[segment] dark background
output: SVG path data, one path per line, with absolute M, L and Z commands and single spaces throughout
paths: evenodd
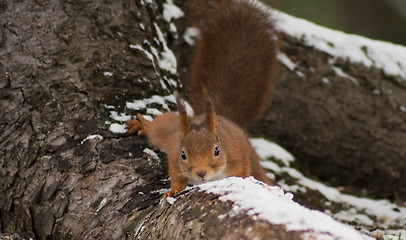
M 306 19 L 320 25 L 350 33 L 358 34 L 375 39 L 383 40 L 403 45 L 406 45 L 406 0 L 262 0 L 266 3 L 294 16 Z

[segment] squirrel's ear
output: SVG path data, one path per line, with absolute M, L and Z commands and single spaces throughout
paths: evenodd
M 208 101 L 207 109 L 206 122 L 206 126 L 208 129 L 210 131 L 218 138 L 217 124 L 215 118 L 215 112 L 213 104 L 211 100 Z
M 180 127 L 183 137 L 185 137 L 189 131 L 190 127 L 190 125 L 184 103 L 177 95 L 176 100 L 178 109 L 180 118 Z

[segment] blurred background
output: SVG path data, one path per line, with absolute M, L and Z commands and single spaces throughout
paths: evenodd
M 371 38 L 392 42 L 406 46 L 406 0 L 261 0 L 264 2 L 282 11 L 294 16 L 306 19 L 317 24 L 349 33 L 357 34 Z

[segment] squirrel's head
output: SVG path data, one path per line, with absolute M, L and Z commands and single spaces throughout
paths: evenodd
M 179 154 L 179 163 L 180 169 L 183 175 L 188 178 L 191 183 L 198 183 L 221 179 L 225 177 L 226 160 L 226 155 L 219 137 L 216 117 L 212 103 L 209 101 L 206 114 L 192 118 L 193 119 L 188 118 L 183 104 L 178 100 L 178 105 L 180 120 L 180 127 L 182 135 L 182 147 Z

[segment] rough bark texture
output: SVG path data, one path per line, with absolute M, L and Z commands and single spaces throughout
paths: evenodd
M 134 204 L 139 208 L 149 206 L 154 197 L 150 195 L 141 196 L 138 192 L 162 188 L 165 183 L 165 163 L 145 157 L 142 151 L 146 145 L 146 139 L 111 133 L 108 128 L 109 111 L 104 104 L 123 108 L 127 99 L 138 99 L 155 94 L 165 93 L 160 84 L 160 70 L 155 68 L 143 52 L 129 48 L 130 43 L 148 46 L 145 40 L 158 49 L 163 48 L 153 39 L 157 36 L 152 24 L 163 12 L 156 3 L 143 5 L 138 1 L 1 1 L 2 36 L 0 62 L 1 89 L 0 124 L 0 173 L 1 177 L 0 192 L 0 232 L 17 232 L 23 235 L 41 239 L 54 238 L 99 239 L 117 237 L 128 213 L 132 210 L 127 204 Z M 101 134 L 105 139 L 82 140 L 92 134 Z M 112 77 L 104 75 L 106 71 L 113 73 Z M 139 28 L 138 23 L 143 23 L 145 30 Z M 156 193 L 155 199 L 161 197 Z M 144 78 L 150 81 L 139 81 Z
M 275 91 L 271 105 L 263 119 L 259 121 L 253 130 L 255 134 L 264 136 L 280 144 L 294 154 L 298 166 L 303 172 L 327 182 L 335 186 L 344 186 L 350 192 L 360 195 L 361 189 L 368 196 L 397 200 L 400 204 L 406 200 L 406 179 L 404 174 L 406 170 L 406 113 L 404 109 L 406 105 L 406 82 L 395 76 L 389 76 L 379 69 L 370 69 L 358 64 L 351 63 L 347 60 L 338 59 L 335 64 L 329 64 L 332 57 L 327 54 L 305 46 L 298 40 L 284 35 L 282 43 L 282 51 L 288 55 L 290 59 L 298 64 L 298 71 L 304 74 L 304 78 L 282 67 L 275 87 Z M 353 79 L 337 76 L 332 67 L 340 68 Z
M 157 190 L 168 187 L 165 154 L 159 154 L 160 160 L 150 156 L 142 150 L 149 146 L 145 138 L 123 134 L 115 134 L 108 130 L 109 109 L 106 105 L 113 106 L 118 111 L 124 111 L 126 101 L 148 97 L 154 94 L 167 94 L 171 86 L 165 79 L 176 78 L 153 64 L 143 52 L 129 46 L 136 43 L 151 51 L 151 46 L 161 51 L 163 46 L 157 39 L 156 21 L 178 52 L 180 69 L 182 77 L 191 51 L 175 33 L 169 33 L 169 25 L 161 19 L 162 2 L 126 1 L 74 1 L 0 1 L 0 16 L 2 27 L 0 36 L 0 232 L 17 232 L 22 236 L 44 239 L 107 239 L 123 237 L 134 238 L 170 236 L 191 236 L 199 230 L 202 238 L 211 238 L 211 234 L 220 232 L 237 236 L 246 236 L 259 232 L 283 239 L 293 239 L 300 233 L 286 233 L 283 227 L 257 221 L 244 215 L 229 217 L 208 224 L 207 220 L 218 219 L 218 212 L 229 212 L 231 204 L 218 202 L 215 196 L 194 192 L 182 197 L 173 205 L 158 205 L 161 194 Z M 253 133 L 268 136 L 294 153 L 299 167 L 308 173 L 335 184 L 367 189 L 371 195 L 406 200 L 405 177 L 400 173 L 405 172 L 406 137 L 405 113 L 399 110 L 400 105 L 406 105 L 405 85 L 375 69 L 368 69 L 341 61 L 336 64 L 355 77 L 360 83 L 358 87 L 348 80 L 335 76 L 327 61 L 328 55 L 305 47 L 295 40 L 285 36 L 282 43 L 284 52 L 301 62 L 299 69 L 307 75 L 304 79 L 282 67 L 269 113 L 253 128 Z M 103 139 L 82 140 L 93 134 L 103 135 Z M 322 77 L 327 77 L 332 84 L 323 84 Z M 180 30 L 185 23 L 182 19 L 177 22 Z M 376 88 L 380 94 L 372 94 Z M 190 222 L 190 228 L 184 228 Z
M 312 232 L 303 232 L 287 231 L 282 225 L 273 225 L 266 221 L 260 220 L 258 217 L 246 214 L 246 212 L 240 213 L 234 211 L 232 202 L 226 202 L 218 200 L 218 196 L 202 192 L 194 188 L 191 192 L 185 195 L 177 196 L 176 204 L 169 206 L 169 202 L 159 206 L 155 206 L 153 211 L 149 211 L 147 215 L 140 215 L 135 218 L 134 224 L 129 226 L 127 234 L 127 239 L 231 239 L 271 239 L 302 239 L 303 233 L 310 234 Z

